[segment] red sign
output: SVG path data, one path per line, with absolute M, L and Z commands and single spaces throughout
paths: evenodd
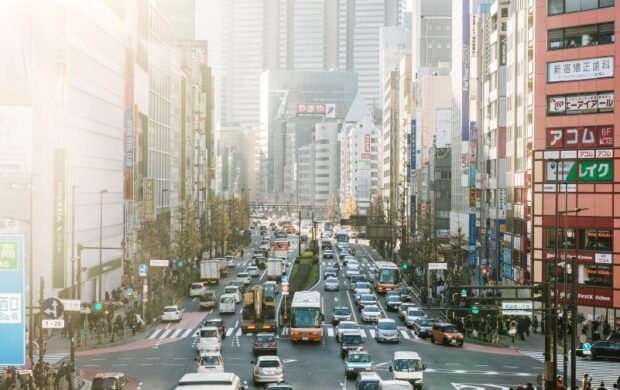
M 571 127 L 572 128 L 552 128 L 546 129 L 546 142 L 547 148 L 589 148 L 596 147 L 613 146 L 613 125 L 607 125 L 605 126 Z
M 613 300 L 612 289 L 600 287 L 600 288 L 578 286 L 577 291 L 578 305 L 602 307 L 613 307 Z M 558 286 L 558 301 L 563 304 L 566 297 L 570 301 L 571 298 L 570 287 L 565 295 L 563 286 Z
M 569 250 L 567 254 L 568 259 L 572 259 L 572 257 L 577 256 L 577 260 L 580 262 L 588 262 L 595 263 L 595 253 L 591 252 L 581 252 L 577 253 Z M 544 260 L 549 261 L 555 261 L 555 255 L 554 250 L 543 250 L 543 256 Z M 558 260 L 564 260 L 564 250 L 559 250 L 558 253 Z
M 369 153 L 371 150 L 371 135 L 366 133 L 365 138 L 364 152 Z

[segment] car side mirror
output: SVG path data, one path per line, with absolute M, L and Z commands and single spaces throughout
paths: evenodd
M 423 364 L 422 367 L 423 370 L 426 370 L 426 364 Z
M 389 368 L 389 372 L 393 372 L 393 366 L 390 365 Z

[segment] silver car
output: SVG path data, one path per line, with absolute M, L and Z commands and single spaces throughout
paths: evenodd
M 397 325 L 395 321 L 396 320 L 383 318 L 378 320 L 376 327 L 376 334 L 375 338 L 377 342 L 392 342 L 399 343 L 399 334 Z
M 278 356 L 261 356 L 255 361 L 251 361 L 254 365 L 253 374 L 253 381 L 256 386 L 259 383 L 284 382 L 284 366 Z
M 376 305 L 367 305 L 362 309 L 361 313 L 361 317 L 362 321 L 367 322 L 376 322 L 383 317 L 380 308 Z
M 338 291 L 339 289 L 339 281 L 337 277 L 333 277 L 329 276 L 331 277 L 326 278 L 324 282 L 324 290 L 327 291 Z
M 336 341 L 340 343 L 342 340 L 342 336 L 345 331 L 350 330 L 359 330 L 359 326 L 353 321 L 340 321 L 337 327 L 336 332 Z

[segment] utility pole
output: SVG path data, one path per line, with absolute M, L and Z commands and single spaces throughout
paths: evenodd
M 302 255 L 301 254 L 301 222 L 302 224 L 301 215 L 301 209 L 299 209 L 298 212 L 298 223 L 299 227 L 298 236 L 298 256 Z
M 46 348 L 44 346 L 44 341 L 43 330 L 42 326 L 44 297 L 44 278 L 42 275 L 40 278 L 40 283 L 39 306 L 39 316 L 38 320 L 39 330 L 39 363 L 43 363 L 43 359 L 45 352 Z
M 577 328 L 577 261 L 576 256 L 572 256 L 571 263 L 572 278 L 571 282 L 571 360 L 571 389 L 576 389 L 576 340 L 577 336 L 576 332 Z
M 552 376 L 554 361 L 551 361 L 551 332 L 555 332 L 551 325 L 552 309 L 555 310 L 552 305 L 549 282 L 544 284 L 543 292 L 544 306 L 543 304 L 544 312 L 544 331 L 545 335 L 544 352 L 544 367 L 545 389 L 555 389 L 555 378 Z

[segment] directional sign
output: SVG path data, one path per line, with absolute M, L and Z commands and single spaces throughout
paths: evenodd
M 64 307 L 62 302 L 60 299 L 52 297 L 45 300 L 41 309 L 43 314 L 46 319 L 57 319 L 61 318 L 64 313 Z
M 147 275 L 148 267 L 146 264 L 142 263 L 143 264 L 139 264 L 138 268 L 139 276 L 143 277 Z
M 583 351 L 587 351 L 585 352 L 591 351 L 592 345 L 588 343 L 584 343 L 583 346 Z
M 65 311 L 77 311 L 77 312 L 81 311 L 81 301 L 77 300 L 63 299 L 62 302 Z
M 25 315 L 24 251 L 24 235 L 0 235 L 0 330 L 0 366 L 10 365 L 21 366 L 25 365 L 26 361 L 25 348 L 26 350 Z
M 288 275 L 282 275 L 282 283 L 288 283 Z
M 64 319 L 43 319 L 42 322 L 42 328 L 47 329 L 61 329 L 65 327 L 65 323 Z
M 151 259 L 149 264 L 150 264 L 151 267 L 168 267 L 169 265 L 169 260 L 153 259 Z

